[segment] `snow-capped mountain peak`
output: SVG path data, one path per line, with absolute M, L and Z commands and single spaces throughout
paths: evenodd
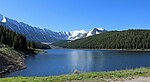
M 106 30 L 102 28 L 93 28 L 92 30 L 87 33 L 86 37 L 92 36 L 98 34 L 100 34 L 102 32 L 106 32 Z
M 69 35 L 68 39 L 71 40 L 80 39 L 81 37 L 85 37 L 82 35 L 84 35 L 88 32 L 84 30 L 76 30 L 74 31 L 68 32 L 68 37 Z
M 6 23 L 6 17 L 0 14 L 0 22 L 5 23 Z
M 1 22 L 6 23 L 6 19 L 4 15 L 3 18 Z
M 95 28 L 102 31 L 106 29 L 100 28 Z
M 84 33 L 88 33 L 84 30 L 74 30 L 76 31 L 72 31 L 69 33 L 73 36 L 77 36 L 79 33 L 83 34 Z

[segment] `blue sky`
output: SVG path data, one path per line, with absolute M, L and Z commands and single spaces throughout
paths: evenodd
M 115 30 L 136 29 L 150 29 L 150 0 L 1 0 L 0 5 L 1 5 L 0 9 L 0 13 L 3 15 L 21 22 L 24 22 L 30 25 L 42 28 L 47 28 L 56 31 L 69 31 L 82 29 L 89 30 L 96 27 L 100 27 L 104 28 L 108 30 Z

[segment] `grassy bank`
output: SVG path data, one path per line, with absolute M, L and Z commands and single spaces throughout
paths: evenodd
M 110 80 L 121 79 L 126 78 L 130 78 L 142 76 L 150 76 L 150 67 L 148 68 L 140 68 L 129 70 L 116 71 L 108 72 L 99 72 L 83 73 L 79 74 L 65 75 L 58 76 L 44 77 L 18 77 L 6 78 L 2 78 L 1 77 L 0 82 L 67 82 L 65 81 L 69 82 L 73 81 L 74 82 L 78 82 L 83 81 L 83 80 L 87 82 L 94 81 L 105 81 L 103 82 Z

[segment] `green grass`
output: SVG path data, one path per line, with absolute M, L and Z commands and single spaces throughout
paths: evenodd
M 72 81 L 75 82 L 73 81 L 77 82 L 81 81 L 85 80 L 83 81 L 89 82 L 94 80 L 99 82 L 100 81 L 106 81 L 106 79 L 110 79 L 123 78 L 131 77 L 146 76 L 150 76 L 150 67 L 148 68 L 140 68 L 129 70 L 116 71 L 108 72 L 95 72 L 83 73 L 79 74 L 65 75 L 58 76 L 42 77 L 16 77 L 6 78 L 2 78 L 1 77 L 0 82 L 64 82 L 68 81 L 68 82 Z

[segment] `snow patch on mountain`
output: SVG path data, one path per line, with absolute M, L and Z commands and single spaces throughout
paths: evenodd
M 102 31 L 106 29 L 100 28 L 95 28 Z
M 68 36 L 68 40 L 72 40 L 79 39 L 84 36 L 82 35 L 88 33 L 84 30 L 74 30 L 76 31 L 72 31 L 67 33 L 69 37 Z
M 86 36 L 87 37 L 92 36 L 92 31 L 89 31 Z
M 72 37 L 77 36 L 79 33 L 83 34 L 84 33 L 88 33 L 84 30 L 74 30 L 76 31 L 71 31 L 70 33 Z
M 5 16 L 4 16 L 0 14 L 0 22 L 5 23 L 6 23 L 6 19 Z
M 3 16 L 2 22 L 5 23 L 6 23 L 6 18 Z

